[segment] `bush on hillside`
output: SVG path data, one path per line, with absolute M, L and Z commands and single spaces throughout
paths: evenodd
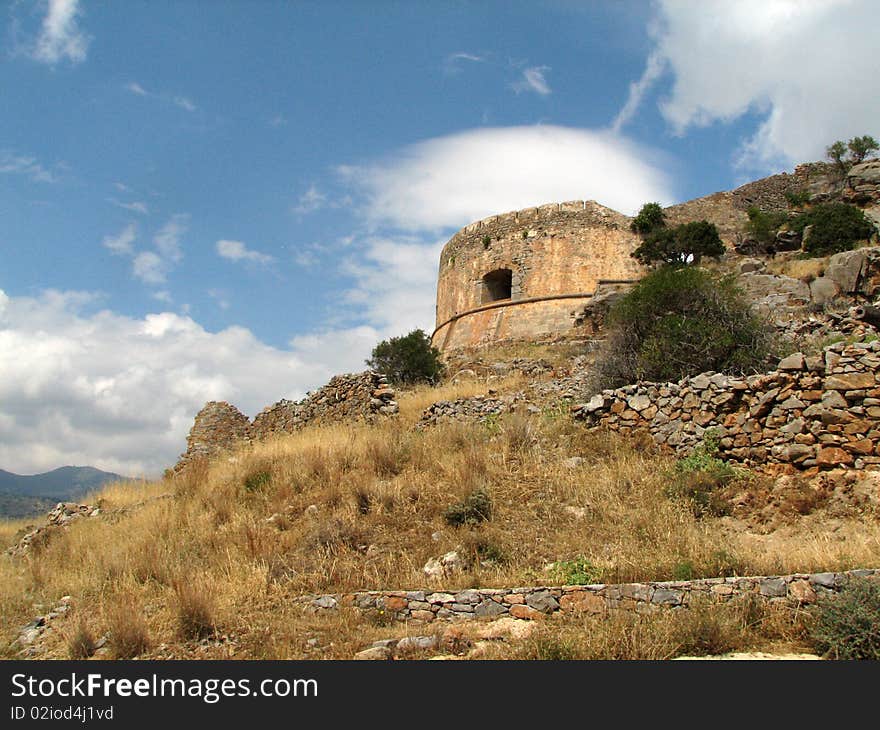
M 833 659 L 880 659 L 880 581 L 865 579 L 851 579 L 838 594 L 822 599 L 816 606 L 814 622 L 810 630 L 810 637 L 815 648 L 820 653 Z
M 771 338 L 769 327 L 756 317 L 742 291 L 736 286 L 734 277 L 715 274 L 700 268 L 664 266 L 646 276 L 612 307 L 608 319 L 608 335 L 604 351 L 596 359 L 596 389 L 614 388 L 642 380 L 657 381 L 674 381 L 709 370 L 728 373 L 743 373 L 760 369 L 769 355 Z
M 753 205 L 747 211 L 749 220 L 746 226 L 746 230 L 749 235 L 760 243 L 767 244 L 771 244 L 775 241 L 778 230 L 787 220 L 788 216 L 786 212 L 780 211 L 763 211 Z
M 371 358 L 365 361 L 369 367 L 386 375 L 393 384 L 406 385 L 421 382 L 436 382 L 443 370 L 439 350 L 432 346 L 430 337 L 421 329 L 417 329 L 404 336 L 382 341 L 373 349 Z
M 802 234 L 807 226 L 812 226 L 803 246 L 806 252 L 818 256 L 822 256 L 850 249 L 859 241 L 869 239 L 875 229 L 860 209 L 843 203 L 823 203 L 795 217 L 791 224 L 791 229 Z

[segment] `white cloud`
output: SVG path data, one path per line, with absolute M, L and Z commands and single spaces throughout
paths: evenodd
M 876 33 L 871 30 L 880 27 L 880 4 L 873 0 L 758 0 L 682 2 L 660 0 L 655 52 L 668 66 L 675 78 L 670 96 L 661 103 L 662 113 L 678 133 L 718 121 L 729 122 L 751 112 L 764 117 L 758 131 L 742 145 L 740 160 L 745 165 L 764 168 L 823 158 L 825 147 L 832 141 L 878 131 L 869 127 L 880 117 L 880 76 L 877 72 Z
M 246 329 L 234 326 L 212 334 L 190 318 L 167 312 L 132 319 L 109 311 L 85 312 L 97 299 L 88 293 L 46 291 L 37 298 L 10 297 L 0 290 L 0 467 L 22 474 L 43 471 L 67 464 L 92 465 L 130 475 L 157 475 L 182 452 L 193 417 L 207 399 L 228 400 L 252 416 L 280 398 L 301 398 L 308 389 L 320 386 L 339 368 L 329 351 L 312 352 L 316 342 L 304 340 L 291 350 L 276 349 L 262 342 Z M 368 331 L 359 338 L 356 329 L 346 335 L 348 344 L 370 341 L 370 348 L 375 343 Z M 339 355 L 344 355 L 346 344 L 339 342 Z
M 156 247 L 161 254 L 163 258 L 171 262 L 179 262 L 183 256 L 180 243 L 180 239 L 186 232 L 188 228 L 187 224 L 189 216 L 185 214 L 176 214 L 158 231 L 153 240 Z
M 189 98 L 182 96 L 177 96 L 173 98 L 173 102 L 179 107 L 189 112 L 193 112 L 198 108 Z
M 49 0 L 46 15 L 31 55 L 35 60 L 53 65 L 66 58 L 74 64 L 85 60 L 90 39 L 78 28 L 77 18 L 80 13 L 77 0 Z
M 216 243 L 216 251 L 220 257 L 233 261 L 248 261 L 264 265 L 271 263 L 274 259 L 272 256 L 250 249 L 242 242 L 233 240 L 218 240 Z
M 536 67 L 530 67 L 523 70 L 521 79 L 511 84 L 511 88 L 517 93 L 526 92 L 533 92 L 543 96 L 548 95 L 552 92 L 545 78 L 545 72 L 551 70 L 546 66 L 540 66 Z
M 298 203 L 292 210 L 301 215 L 313 212 L 323 207 L 327 203 L 327 199 L 326 195 L 318 190 L 316 186 L 312 184 L 307 191 L 300 196 Z
M 136 238 L 136 228 L 134 224 L 130 223 L 119 233 L 114 236 L 106 236 L 102 241 L 102 245 L 115 255 L 133 255 L 133 249 L 132 245 Z
M 136 201 L 129 203 L 125 203 L 114 199 L 110 199 L 109 202 L 116 206 L 129 211 L 138 213 L 142 215 L 145 215 L 149 213 L 148 205 L 144 202 Z
M 169 268 L 167 262 L 154 252 L 150 251 L 146 251 L 137 254 L 134 258 L 133 263 L 133 274 L 147 284 L 159 285 L 165 283 L 167 274 Z
M 612 132 L 619 133 L 624 125 L 634 116 L 645 94 L 661 75 L 665 67 L 663 59 L 656 53 L 651 53 L 648 58 L 645 69 L 639 80 L 630 84 L 627 100 L 611 125 Z
M 140 96 L 148 96 L 149 94 L 139 83 L 135 82 L 131 82 L 124 87 L 129 91 Z
M 54 183 L 58 181 L 57 175 L 46 168 L 34 158 L 25 156 L 17 155 L 5 150 L 0 152 L 0 173 L 24 175 L 34 182 Z
M 462 69 L 462 62 L 481 63 L 486 61 L 486 54 L 481 55 L 465 52 L 457 52 L 449 55 L 444 59 L 442 67 L 445 74 L 450 75 L 454 75 L 460 73 Z
M 472 130 L 412 145 L 388 160 L 360 167 L 342 167 L 339 171 L 352 187 L 360 188 L 368 200 L 362 211 L 374 224 L 387 223 L 406 230 L 455 228 L 486 216 L 546 203 L 589 198 L 625 213 L 633 213 L 648 199 L 670 204 L 675 199 L 669 182 L 661 171 L 659 154 L 609 132 L 553 126 L 530 126 Z

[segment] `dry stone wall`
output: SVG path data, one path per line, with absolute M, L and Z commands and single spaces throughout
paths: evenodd
M 246 441 L 264 439 L 274 434 L 294 432 L 308 424 L 338 421 L 373 420 L 394 415 L 399 411 L 394 392 L 385 376 L 373 371 L 333 376 L 329 383 L 299 402 L 284 399 L 266 408 L 251 421 L 234 406 L 224 402 L 210 401 L 196 415 L 193 426 L 187 438 L 187 450 L 180 458 L 173 471 L 179 471 L 196 459 L 211 458 Z
M 320 613 L 351 607 L 368 612 L 380 612 L 392 619 L 421 622 L 441 620 L 462 620 L 508 616 L 520 619 L 535 619 L 558 613 L 579 613 L 604 614 L 614 609 L 645 612 L 668 608 L 685 608 L 700 599 L 722 603 L 737 597 L 752 595 L 771 601 L 785 601 L 795 604 L 808 604 L 843 587 L 851 577 L 880 579 L 880 569 L 863 569 L 837 573 L 792 574 L 783 576 L 725 577 L 688 581 L 658 582 L 611 585 L 541 586 L 493 589 L 390 591 L 374 591 L 306 596 L 296 599 L 309 610 Z
M 820 356 L 806 357 L 799 352 L 782 359 L 774 372 L 744 377 L 735 377 L 708 372 L 673 383 L 640 383 L 596 394 L 589 402 L 573 407 L 574 416 L 592 426 L 627 433 L 646 429 L 658 444 L 685 453 L 700 443 L 710 428 L 718 439 L 720 457 L 747 465 L 786 464 L 801 469 L 880 465 L 880 341 L 847 344 L 842 342 L 827 346 Z

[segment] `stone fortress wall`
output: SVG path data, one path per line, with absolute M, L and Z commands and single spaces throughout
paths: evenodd
M 437 326 L 433 338 L 434 345 L 445 350 L 509 339 L 523 339 L 571 329 L 578 306 L 589 300 L 602 280 L 636 280 L 642 275 L 644 269 L 629 255 L 641 242 L 629 229 L 629 218 L 592 201 L 571 201 L 541 206 L 495 216 L 470 224 L 453 236 L 441 252 L 437 304 Z M 499 290 L 493 291 L 492 272 L 502 272 Z

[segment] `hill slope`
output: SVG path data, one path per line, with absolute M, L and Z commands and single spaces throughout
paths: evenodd
M 89 492 L 99 488 L 110 482 L 127 480 L 126 477 L 92 467 L 65 466 L 45 473 L 30 475 L 20 475 L 0 469 L 0 516 L 13 517 L 24 517 L 44 512 L 55 502 L 79 499 Z

